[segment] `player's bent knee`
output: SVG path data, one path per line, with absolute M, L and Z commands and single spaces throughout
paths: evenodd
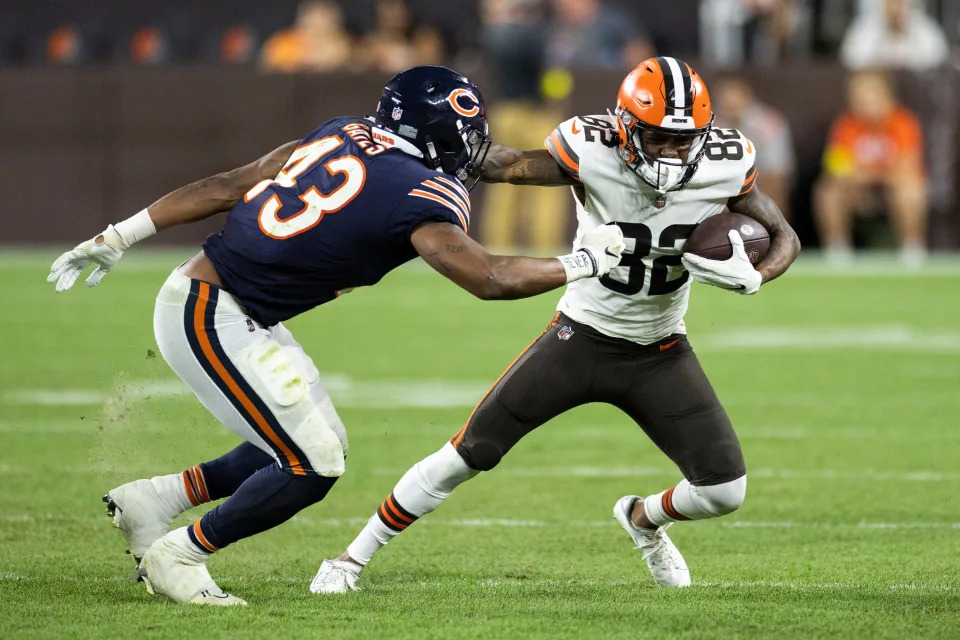
M 477 470 L 472 469 L 460 454 L 451 444 L 447 443 L 441 449 L 417 464 L 415 469 L 426 490 L 437 497 L 444 497 L 460 484 L 471 478 L 477 474 Z
M 504 454 L 502 450 L 496 443 L 484 441 L 475 441 L 468 443 L 462 443 L 457 447 L 457 451 L 469 467 L 477 471 L 489 471 L 496 467 L 502 459 Z
M 746 492 L 746 474 L 734 480 L 716 485 L 695 487 L 697 492 L 705 503 L 706 510 L 717 516 L 727 515 L 737 510 L 744 503 Z

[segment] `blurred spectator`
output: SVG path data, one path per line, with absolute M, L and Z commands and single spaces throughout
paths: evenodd
M 718 66 L 733 67 L 749 62 L 757 64 L 773 65 L 788 59 L 804 58 L 809 55 L 812 45 L 813 16 L 811 3 L 800 0 L 702 0 L 700 13 L 701 33 L 703 55 Z
M 911 0 L 883 0 L 883 12 L 862 10 L 860 15 L 849 28 L 842 45 L 841 58 L 845 65 L 854 69 L 877 68 L 923 70 L 933 68 L 945 63 L 949 55 L 949 46 L 943 29 L 917 5 Z
M 789 194 L 794 172 L 794 149 L 789 125 L 785 117 L 777 110 L 756 100 L 749 85 L 742 80 L 730 77 L 718 82 L 716 102 L 717 126 L 738 129 L 754 143 L 757 155 L 756 164 L 759 176 L 759 185 L 777 204 L 789 220 Z
M 142 65 L 154 65 L 169 62 L 172 54 L 170 41 L 166 34 L 157 27 L 153 26 L 148 26 L 139 29 L 131 36 L 129 44 L 129 60 L 135 64 Z
M 63 25 L 54 29 L 48 37 L 46 43 L 45 58 L 47 63 L 60 66 L 73 65 L 83 62 L 84 54 L 84 44 L 83 37 L 79 29 L 73 25 Z
M 226 64 L 245 64 L 253 62 L 256 58 L 257 52 L 257 37 L 255 32 L 251 27 L 243 25 L 236 25 L 226 29 L 221 36 L 219 42 L 219 61 Z
M 439 32 L 431 26 L 413 20 L 410 8 L 406 0 L 378 0 L 376 7 L 376 29 L 364 37 L 358 51 L 358 62 L 365 67 L 387 72 L 394 73 L 416 65 L 441 63 L 443 59 L 443 43 Z
M 621 69 L 631 68 L 653 55 L 653 48 L 647 33 L 626 14 L 596 0 L 553 0 L 556 21 L 548 48 L 548 56 L 551 66 Z
M 862 73 L 852 77 L 849 86 L 849 111 L 838 116 L 833 125 L 824 156 L 823 174 L 815 187 L 816 219 L 822 244 L 828 258 L 836 262 L 844 262 L 852 256 L 852 228 L 854 215 L 870 213 L 879 199 L 891 217 L 904 262 L 914 265 L 921 263 L 925 252 L 927 205 L 927 182 L 922 162 L 923 144 L 919 122 L 913 114 L 897 104 L 892 89 L 885 77 L 877 73 Z
M 493 92 L 498 96 L 490 110 L 491 131 L 494 141 L 521 149 L 539 149 L 545 139 L 562 118 L 542 102 L 539 86 L 545 65 L 546 33 L 543 10 L 545 2 L 538 0 L 484 0 L 482 7 L 482 40 Z M 564 243 L 568 226 L 564 213 L 569 209 L 566 190 L 546 187 L 517 187 L 506 184 L 487 185 L 483 219 L 483 241 L 487 246 L 503 249 L 518 247 L 521 228 L 527 232 L 527 244 L 539 252 L 546 254 L 557 251 Z
M 327 71 L 341 68 L 350 62 L 351 42 L 343 27 L 343 16 L 339 5 L 331 0 L 307 0 L 299 4 L 295 24 L 290 28 L 276 33 L 269 37 L 261 50 L 261 63 L 267 70 L 282 72 L 311 71 Z

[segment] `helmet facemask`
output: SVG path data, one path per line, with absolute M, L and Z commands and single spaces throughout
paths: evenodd
M 682 189 L 693 176 L 705 151 L 705 146 L 711 130 L 713 116 L 705 127 L 696 128 L 692 126 L 692 118 L 689 127 L 667 127 L 651 125 L 637 118 L 623 107 L 618 107 L 614 115 L 617 119 L 620 136 L 620 155 L 629 168 L 648 184 L 661 193 Z M 674 148 L 677 157 L 664 157 L 652 148 Z M 681 118 L 671 118 L 675 121 Z
M 488 152 L 492 142 L 486 121 L 483 121 L 483 132 L 473 124 L 463 124 L 461 120 L 457 120 L 458 131 L 456 136 L 460 139 L 447 144 L 426 137 L 426 152 L 428 163 L 435 169 L 456 177 L 470 192 L 480 179 L 480 168 Z

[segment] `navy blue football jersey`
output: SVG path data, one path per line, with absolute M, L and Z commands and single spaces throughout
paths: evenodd
M 468 230 L 470 211 L 469 193 L 455 177 L 429 169 L 418 159 L 374 138 L 370 122 L 359 117 L 340 117 L 327 121 L 304 139 L 276 179 L 262 181 L 230 210 L 223 230 L 207 238 L 203 246 L 228 292 L 236 295 L 252 317 L 268 327 L 336 298 L 344 290 L 376 284 L 386 273 L 417 256 L 409 238 L 416 227 L 424 221 L 447 221 Z

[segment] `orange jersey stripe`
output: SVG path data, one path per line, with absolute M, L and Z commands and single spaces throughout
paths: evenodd
M 438 175 L 435 178 L 440 181 L 453 187 L 469 205 L 470 198 L 469 193 L 460 183 L 443 176 Z
M 564 149 L 558 133 L 555 131 L 550 134 L 549 138 L 552 143 L 552 149 L 547 149 L 553 151 L 554 158 L 559 160 L 571 171 L 578 175 L 579 175 L 579 165 L 568 155 Z
M 432 200 L 442 204 L 454 212 L 458 217 L 464 231 L 468 231 L 468 226 L 467 222 L 457 206 L 446 199 L 440 196 L 418 189 L 414 189 L 408 194 L 416 197 L 420 197 Z
M 209 300 L 209 284 L 201 282 L 199 287 L 198 300 L 194 313 L 194 329 L 203 352 L 214 369 L 241 404 L 271 442 L 282 451 L 288 462 L 294 475 L 306 475 L 301 463 L 287 446 L 276 434 L 263 416 L 237 384 L 221 363 L 214 352 L 204 325 L 205 310 Z
M 422 183 L 424 186 L 435 189 L 447 195 L 459 206 L 462 213 L 469 219 L 470 208 L 469 204 L 463 201 L 462 197 L 439 184 L 428 180 Z

